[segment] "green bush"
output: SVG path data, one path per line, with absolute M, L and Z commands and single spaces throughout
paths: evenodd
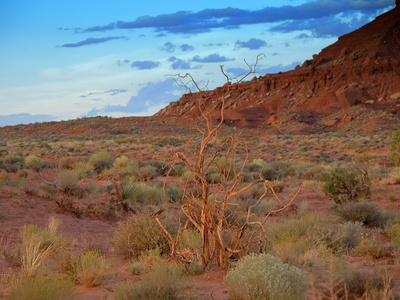
M 385 229 L 385 231 L 388 236 L 395 245 L 398 246 L 400 245 L 400 224 L 398 223 L 391 226 L 387 226 Z
M 346 168 L 338 167 L 333 169 L 328 173 L 322 173 L 321 178 L 325 183 L 323 186 L 322 190 L 326 195 L 330 195 L 333 199 L 335 203 L 339 205 L 345 203 L 358 201 L 362 198 L 368 199 L 371 197 L 370 186 L 368 175 L 366 171 L 354 169 L 349 171 Z
M 24 281 L 20 281 L 17 285 L 12 288 L 7 298 L 11 300 L 51 300 L 55 299 L 60 300 L 75 299 L 75 294 L 74 285 L 71 280 L 61 278 L 53 275 L 54 276 L 37 276 Z
M 29 155 L 24 159 L 25 165 L 27 168 L 33 170 L 37 172 L 41 169 L 43 164 L 41 159 L 35 155 Z
M 363 202 L 357 203 L 348 203 L 340 207 L 338 211 L 339 215 L 346 221 L 357 222 L 362 222 L 365 226 L 370 227 L 382 227 L 386 220 L 381 211 L 377 208 L 375 204 L 371 203 Z
M 251 300 L 264 299 L 305 299 L 308 286 L 306 274 L 301 270 L 295 267 L 283 263 L 280 259 L 269 254 L 252 255 L 252 254 L 241 259 L 234 268 L 229 271 L 225 279 L 230 291 L 230 294 L 233 299 Z
M 57 181 L 59 189 L 62 193 L 69 195 L 74 196 L 81 198 L 83 198 L 87 192 L 88 191 L 84 188 L 78 185 L 79 176 L 76 172 L 68 170 L 61 170 L 57 175 Z
M 177 267 L 170 267 L 166 265 L 160 265 L 155 268 L 155 270 L 138 283 L 130 285 L 122 285 L 116 289 L 114 296 L 115 300 L 166 300 L 189 299 L 184 292 L 184 279 L 182 270 Z
M 114 160 L 112 154 L 107 151 L 102 151 L 94 153 L 89 159 L 89 162 L 92 166 L 94 171 L 98 174 L 102 173 L 104 171 L 103 170 L 111 168 L 113 166 Z
M 3 168 L 8 172 L 12 172 L 14 173 L 23 168 L 23 162 L 24 160 L 21 154 L 19 153 L 9 153 L 3 158 L 3 162 L 2 167 Z
M 392 141 L 390 145 L 391 147 L 391 152 L 389 153 L 389 157 L 393 160 L 396 166 L 400 166 L 400 129 L 398 129 L 392 133 Z
M 149 215 L 143 214 L 136 214 L 138 215 L 133 215 L 126 220 L 118 223 L 118 227 L 111 242 L 115 249 L 117 251 L 128 257 L 138 257 L 143 251 L 156 248 L 167 249 L 167 244 L 161 229 L 155 221 Z
M 74 276 L 77 282 L 83 285 L 88 286 L 97 286 L 101 282 L 104 277 L 105 272 L 107 267 L 104 258 L 96 251 L 87 251 L 79 256 L 75 264 L 74 272 Z

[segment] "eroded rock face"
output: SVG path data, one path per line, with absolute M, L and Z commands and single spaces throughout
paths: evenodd
M 349 85 L 345 85 L 338 89 L 335 93 L 336 96 L 340 107 L 343 108 L 347 108 L 362 102 L 362 100 L 366 98 L 366 94 L 362 88 L 357 84 L 353 83 Z
M 299 115 L 306 111 L 314 113 L 313 120 L 318 121 L 319 117 L 323 117 L 355 105 L 367 105 L 371 109 L 385 109 L 385 103 L 399 100 L 390 96 L 400 93 L 400 19 L 398 15 L 399 0 L 396 0 L 397 8 L 378 17 L 372 22 L 353 32 L 339 38 L 337 42 L 324 49 L 317 55 L 313 55 L 313 59 L 305 61 L 301 67 L 297 66 L 295 70 L 283 73 L 265 75 L 240 84 L 227 84 L 212 91 L 203 92 L 201 100 L 199 94 L 185 95 L 180 99 L 159 112 L 158 116 L 200 116 L 200 112 L 196 103 L 199 99 L 206 109 L 213 110 L 218 115 L 222 98 L 226 105 L 226 118 L 231 124 L 241 126 L 257 126 L 261 124 L 277 124 L 279 120 L 293 113 Z M 395 110 L 396 103 L 392 104 L 391 111 Z

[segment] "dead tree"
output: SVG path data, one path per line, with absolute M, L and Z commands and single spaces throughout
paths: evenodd
M 263 243 L 266 239 L 265 225 L 267 220 L 272 214 L 287 209 L 292 203 L 300 191 L 300 189 L 288 203 L 283 203 L 275 193 L 271 182 L 265 179 L 260 175 L 258 179 L 244 185 L 242 181 L 242 175 L 248 159 L 247 145 L 240 140 L 240 135 L 226 137 L 221 141 L 218 134 L 224 121 L 225 98 L 221 97 L 219 115 L 216 122 L 212 117 L 212 112 L 208 111 L 202 101 L 202 92 L 198 85 L 190 74 L 183 75 L 175 75 L 178 83 L 185 86 L 194 85 L 198 91 L 196 101 L 205 124 L 203 127 L 197 125 L 192 128 L 200 134 L 200 140 L 197 144 L 193 136 L 189 139 L 187 152 L 176 152 L 169 163 L 168 170 L 164 187 L 172 181 L 183 190 L 181 211 L 187 218 L 186 223 L 180 227 L 178 236 L 185 234 L 188 224 L 192 224 L 200 232 L 202 241 L 199 250 L 189 246 L 185 249 L 177 249 L 178 240 L 170 234 L 157 215 L 153 216 L 163 230 L 165 236 L 169 243 L 171 256 L 178 259 L 185 264 L 189 264 L 195 260 L 204 267 L 214 262 L 221 268 L 227 267 L 230 258 L 248 254 L 256 242 Z M 263 186 L 264 192 L 254 205 L 249 206 L 246 215 L 240 218 L 237 212 L 238 206 L 232 199 L 238 195 L 259 184 Z M 270 211 L 261 219 L 255 217 L 252 210 L 263 201 L 267 201 L 266 197 L 270 194 L 274 198 L 276 203 Z M 185 180 L 181 181 L 170 175 L 177 163 L 183 163 L 188 169 L 190 174 Z M 246 151 L 245 158 L 238 164 L 237 151 L 238 147 L 244 147 Z M 213 181 L 209 178 L 210 173 L 218 174 L 219 178 L 218 182 Z M 248 65 L 250 70 L 244 77 L 255 72 L 255 66 Z M 229 94 L 231 85 L 227 84 L 225 94 Z M 230 83 L 229 77 L 224 73 L 223 66 L 220 67 L 222 72 Z

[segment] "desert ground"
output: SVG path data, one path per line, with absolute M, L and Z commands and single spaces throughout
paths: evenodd
M 183 209 L 193 195 L 186 191 L 202 180 L 189 180 L 194 174 L 177 153 L 195 162 L 203 138 L 196 129 L 205 129 L 203 122 L 181 125 L 150 118 L 127 118 L 111 120 L 107 118 L 88 118 L 60 123 L 49 123 L 3 128 L 0 150 L 0 216 L 1 252 L 0 269 L 1 299 L 42 299 L 40 288 L 64 290 L 60 299 L 200 299 L 239 299 L 227 277 L 249 253 L 273 255 L 282 263 L 301 271 L 306 282 L 305 293 L 289 298 L 326 299 L 394 299 L 400 295 L 400 167 L 395 166 L 395 126 L 379 134 L 340 130 L 301 135 L 291 132 L 274 133 L 259 129 L 241 129 L 224 124 L 206 144 L 205 160 L 211 163 L 207 176 L 210 203 L 218 203 L 238 176 L 236 191 L 261 178 L 266 180 L 228 199 L 230 208 L 223 230 L 234 232 L 240 229 L 249 210 L 253 221 L 266 220 L 262 225 L 264 232 L 247 247 L 238 248 L 237 254 L 231 256 L 220 266 L 215 256 L 203 266 L 201 258 L 176 254 L 190 248 L 192 254 L 202 249 L 202 241 L 199 229 L 188 221 Z M 335 200 L 335 195 L 324 187 L 334 174 L 345 183 L 353 182 L 340 196 L 342 200 Z M 169 231 L 178 250 L 172 256 L 168 243 L 155 219 L 155 215 Z M 90 128 L 98 128 L 107 123 L 128 133 L 106 130 L 111 133 L 92 133 Z M 262 195 L 267 182 L 268 192 L 256 206 L 252 207 Z M 244 272 L 238 285 L 247 284 L 248 276 Z M 234 238 L 234 234 L 225 237 L 227 244 L 232 245 Z M 21 134 L 6 134 L 6 130 L 20 130 Z M 146 289 L 157 290 L 160 294 L 147 294 Z M 249 224 L 250 230 L 257 231 L 257 226 Z

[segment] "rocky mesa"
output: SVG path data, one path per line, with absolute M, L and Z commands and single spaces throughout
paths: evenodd
M 195 117 L 201 115 L 196 101 L 200 99 L 206 108 L 214 111 L 217 116 L 221 103 L 221 99 L 225 99 L 225 119 L 227 124 L 240 127 L 274 127 L 281 128 L 294 126 L 300 130 L 315 132 L 347 124 L 355 119 L 360 108 L 364 114 L 372 114 L 371 118 L 378 118 L 375 123 L 383 125 L 384 121 L 378 117 L 397 118 L 400 112 L 400 8 L 399 1 L 396 1 L 396 8 L 379 16 L 374 20 L 357 30 L 339 38 L 337 42 L 325 48 L 319 53 L 291 71 L 255 77 L 250 81 L 225 85 L 214 90 L 185 95 L 159 112 L 155 116 L 186 116 Z

